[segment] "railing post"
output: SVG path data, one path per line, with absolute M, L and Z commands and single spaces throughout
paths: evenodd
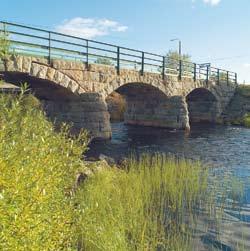
M 49 32 L 49 58 L 48 59 L 50 65 L 51 63 L 51 32 Z
M 209 78 L 209 66 L 207 64 L 206 77 L 206 81 L 208 84 Z
M 179 76 L 178 77 L 180 81 L 182 78 L 182 60 L 179 60 Z
M 142 52 L 142 56 L 141 69 L 141 74 L 143 77 L 144 71 L 144 52 Z
M 197 71 L 197 66 L 195 62 L 194 64 L 194 79 L 193 77 L 194 83 L 197 79 L 197 75 L 196 77 Z
M 120 72 L 120 47 L 117 47 L 117 73 L 119 76 Z
M 165 56 L 163 56 L 162 67 L 162 77 L 164 81 L 165 78 Z
M 89 42 L 90 41 L 86 40 L 86 64 L 88 70 L 89 68 Z
M 229 71 L 227 71 L 227 84 L 229 84 Z

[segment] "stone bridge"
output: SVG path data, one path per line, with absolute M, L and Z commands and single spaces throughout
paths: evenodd
M 195 80 L 183 77 L 180 81 L 177 76 L 170 76 L 166 75 L 163 79 L 162 74 L 145 72 L 142 74 L 135 70 L 120 69 L 119 75 L 115 67 L 98 64 L 88 64 L 78 61 L 72 61 L 53 59 L 49 61 L 48 58 L 17 55 L 11 55 L 4 62 L 4 68 L 2 73 L 5 80 L 16 85 L 20 85 L 20 83 L 27 82 L 36 96 L 40 99 L 49 118 L 58 122 L 69 122 L 73 123 L 73 128 L 77 130 L 81 128 L 85 128 L 91 132 L 93 138 L 99 138 L 106 139 L 111 137 L 110 116 L 107 107 L 106 99 L 112 92 L 116 91 L 125 97 L 126 101 L 126 109 L 124 117 L 125 123 L 137 125 L 183 129 L 189 129 L 193 122 L 212 122 L 216 123 L 221 121 L 221 117 L 235 92 L 235 83 L 225 81 Z

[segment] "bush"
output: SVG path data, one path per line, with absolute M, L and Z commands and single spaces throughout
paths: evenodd
M 39 108 L 39 101 L 30 95 L 22 95 L 12 96 L 4 94 L 0 94 L 0 205 L 0 250 L 70 250 L 75 248 L 76 241 L 74 229 L 75 221 L 75 209 L 70 194 L 71 188 L 74 182 L 75 173 L 82 168 L 81 157 L 83 152 L 86 148 L 86 144 L 82 144 L 82 139 L 86 139 L 84 132 L 77 138 L 73 139 L 68 137 L 68 130 L 66 126 L 58 133 L 54 132 L 53 124 L 47 121 L 43 113 Z
M 243 121 L 243 125 L 246 127 L 250 128 L 250 113 L 248 113 L 244 116 Z

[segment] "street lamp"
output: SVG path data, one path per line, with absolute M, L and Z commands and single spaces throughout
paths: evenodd
M 182 44 L 180 39 L 178 38 L 173 39 L 169 40 L 172 42 L 174 41 L 178 41 L 179 43 L 179 61 L 178 76 L 179 80 L 183 79 L 182 78 Z
M 169 40 L 172 42 L 174 41 L 178 41 L 179 43 L 179 60 L 181 60 L 182 54 L 182 43 L 180 39 L 178 38 L 173 39 Z

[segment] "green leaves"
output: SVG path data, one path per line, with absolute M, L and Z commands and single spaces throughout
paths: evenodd
M 9 53 L 10 46 L 10 42 L 8 38 L 8 33 L 6 32 L 0 32 L 0 59 L 3 59 L 7 57 Z M 5 30 L 5 27 L 3 27 L 3 30 Z M 3 26 L 5 26 L 4 24 Z
M 65 127 L 58 133 L 54 132 L 53 124 L 48 121 L 41 110 L 39 101 L 30 94 L 27 94 L 27 86 L 22 89 L 22 93 L 16 96 L 12 95 L 0 94 L 0 206 L 0 250 L 74 250 L 77 241 L 76 238 L 74 223 L 76 219 L 75 209 L 70 197 L 66 195 L 67 191 L 73 187 L 75 176 L 78 170 L 82 168 L 81 159 L 83 153 L 86 149 L 86 144 L 81 143 L 87 141 L 86 133 L 82 133 L 78 136 L 74 138 L 69 138 L 69 128 Z

